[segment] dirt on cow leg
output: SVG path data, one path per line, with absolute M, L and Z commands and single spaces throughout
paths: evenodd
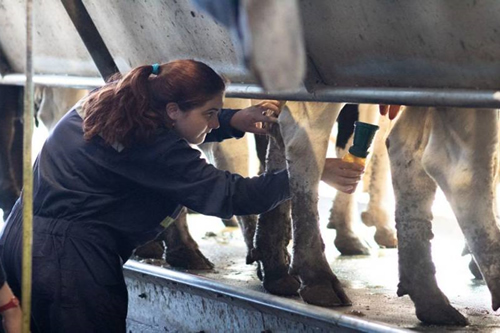
M 329 137 L 335 120 L 343 104 L 327 103 L 289 103 L 288 108 L 284 108 L 279 117 L 281 131 L 285 144 L 291 196 L 293 229 L 293 249 L 290 273 L 297 276 L 302 284 L 299 293 L 305 302 L 322 306 L 329 306 L 350 305 L 351 301 L 346 295 L 339 281 L 331 270 L 324 254 L 324 245 L 320 233 L 318 207 L 318 186 L 324 166 Z
M 272 294 L 288 296 L 297 294 L 300 284 L 297 279 L 289 274 L 289 270 L 290 256 L 287 250 L 291 237 L 290 202 L 284 202 L 273 210 L 264 214 L 260 214 L 255 232 L 254 243 L 255 248 L 252 250 L 250 258 L 247 257 L 247 263 L 256 261 L 259 263 L 258 272 L 259 277 L 262 279 L 264 288 Z M 276 125 L 272 130 L 273 132 L 273 138 L 269 140 L 256 139 L 260 162 L 267 172 L 272 172 L 286 168 L 286 163 L 282 138 Z M 268 148 L 263 161 L 264 154 L 263 150 L 266 144 Z
M 210 270 L 214 268 L 214 264 L 203 255 L 199 249 L 198 245 L 194 239 L 190 235 L 187 224 L 187 212 L 184 208 L 179 217 L 166 229 L 159 236 L 156 240 L 162 240 L 166 243 L 165 261 L 173 267 L 196 270 Z
M 432 220 L 432 213 L 431 209 L 437 187 L 435 182 L 426 172 L 421 162 L 423 153 L 429 137 L 429 126 L 415 126 L 415 124 L 425 124 L 427 109 L 417 108 L 413 110 L 406 110 L 393 130 L 389 138 L 389 154 L 391 158 L 391 169 L 396 201 L 396 226 L 398 239 L 399 265 L 399 272 L 400 280 L 397 292 L 398 296 L 409 295 L 415 305 L 417 318 L 426 324 L 455 325 L 463 326 L 468 324 L 467 319 L 451 306 L 448 300 L 438 287 L 435 277 L 435 268 L 431 258 Z
M 431 229 L 431 222 L 427 220 L 398 220 L 397 221 L 398 238 L 400 239 L 399 252 L 399 265 L 400 281 L 397 292 L 398 296 L 409 295 L 415 305 L 417 318 L 421 321 L 427 324 L 446 325 L 455 325 L 464 326 L 468 324 L 467 319 L 456 310 L 450 303 L 446 296 L 442 293 L 437 284 L 435 277 L 435 268 L 431 256 L 431 245 L 430 240 L 433 236 Z
M 317 199 L 306 193 L 295 191 L 295 195 L 292 199 L 292 204 L 297 208 L 292 210 L 294 241 L 294 248 L 292 264 L 290 270 L 292 274 L 298 276 L 301 282 L 301 287 L 298 293 L 304 301 L 311 304 L 328 307 L 339 306 L 348 306 L 353 304 L 347 296 L 339 280 L 331 270 L 324 253 L 324 244 L 320 234 L 317 209 Z
M 297 279 L 289 274 L 290 255 L 286 249 L 291 237 L 290 202 L 285 202 L 273 210 L 260 216 L 259 219 L 255 236 L 255 248 L 252 252 L 252 260 L 258 261 L 262 267 L 261 274 L 264 288 L 272 294 L 288 296 L 297 294 L 300 284 Z

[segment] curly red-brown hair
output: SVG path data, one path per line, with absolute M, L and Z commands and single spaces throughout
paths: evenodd
M 169 121 L 166 111 L 166 105 L 171 102 L 177 103 L 181 111 L 187 111 L 200 106 L 224 91 L 225 83 L 222 77 L 204 63 L 193 60 L 177 60 L 160 65 L 158 75 L 152 74 L 153 66 L 140 66 L 133 69 L 121 79 L 107 84 L 89 96 L 83 105 L 84 115 L 83 129 L 85 139 L 89 140 L 99 134 L 107 144 L 120 143 L 126 147 L 130 146 L 136 143 L 147 142 L 153 138 L 157 129 L 166 127 Z

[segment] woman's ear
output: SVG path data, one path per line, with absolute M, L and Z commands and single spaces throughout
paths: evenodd
M 182 112 L 179 107 L 177 103 L 175 103 L 171 102 L 166 105 L 166 110 L 168 117 L 174 121 L 180 118 Z

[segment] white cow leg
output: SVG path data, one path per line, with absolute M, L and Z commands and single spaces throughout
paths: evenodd
M 431 209 L 435 194 L 436 184 L 424 169 L 421 162 L 429 131 L 429 127 L 426 122 L 427 110 L 423 108 L 409 108 L 401 117 L 390 134 L 388 142 L 393 184 L 396 198 L 396 224 L 398 240 L 399 266 L 400 281 L 397 292 L 398 296 L 409 295 L 415 305 L 417 318 L 427 324 L 441 324 L 464 325 L 468 322 L 460 313 L 451 306 L 448 300 L 438 287 L 435 277 L 435 267 L 432 261 L 430 241 L 433 237 L 431 221 L 433 219 Z
M 451 109 L 440 109 L 433 113 L 435 124 L 429 146 L 424 155 L 424 161 L 426 169 L 436 180 L 446 195 L 451 205 L 466 239 L 468 245 L 481 271 L 492 296 L 492 306 L 495 311 L 500 307 L 500 232 L 495 211 L 495 193 L 497 166 L 498 126 L 498 116 L 495 110 Z
M 304 301 L 315 305 L 328 306 L 350 305 L 351 301 L 346 295 L 339 281 L 330 268 L 324 253 L 324 244 L 320 233 L 318 207 L 318 185 L 324 164 L 330 131 L 342 105 L 338 104 L 312 103 L 291 103 L 291 111 L 285 110 L 280 114 L 280 125 L 286 149 L 286 154 L 290 179 L 290 188 L 292 196 L 293 242 L 293 248 L 291 274 L 298 276 L 301 283 L 299 293 Z
M 255 248 L 252 252 L 252 261 L 259 261 L 259 277 L 262 279 L 264 288 L 270 293 L 278 295 L 296 295 L 300 285 L 296 278 L 289 274 L 290 255 L 287 250 L 291 237 L 290 201 L 283 203 L 271 211 L 260 215 L 258 222 L 254 240 Z M 278 132 L 269 141 L 269 145 L 265 163 L 267 173 L 286 168 L 285 153 L 281 136 Z
M 336 230 L 336 235 L 334 243 L 339 252 L 343 255 L 360 255 L 369 254 L 369 247 L 357 236 L 353 230 L 353 225 L 357 211 L 355 198 L 355 194 L 348 194 L 338 191 L 337 190 L 330 213 L 328 228 L 332 228 Z M 348 150 L 337 148 L 337 155 L 340 159 Z M 352 136 L 351 138 L 346 146 L 347 147 L 352 146 Z
M 361 219 L 366 226 L 375 226 L 376 230 L 374 237 L 378 245 L 388 248 L 393 248 L 397 246 L 397 242 L 396 233 L 393 226 L 393 220 L 387 206 L 388 198 L 389 181 L 388 177 L 390 172 L 389 163 L 389 159 L 385 142 L 385 138 L 390 128 L 390 122 L 386 117 L 382 117 L 379 121 L 380 128 L 376 135 L 373 146 L 373 151 L 368 164 L 368 168 L 370 168 L 370 177 L 368 190 L 370 197 L 367 209 L 361 215 Z M 360 121 L 361 117 L 363 108 L 360 107 Z M 378 114 L 378 106 L 375 104 L 376 111 Z

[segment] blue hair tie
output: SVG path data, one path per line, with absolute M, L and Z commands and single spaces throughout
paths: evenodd
M 159 74 L 160 66 L 158 63 L 156 63 L 152 65 L 152 74 L 158 75 Z

